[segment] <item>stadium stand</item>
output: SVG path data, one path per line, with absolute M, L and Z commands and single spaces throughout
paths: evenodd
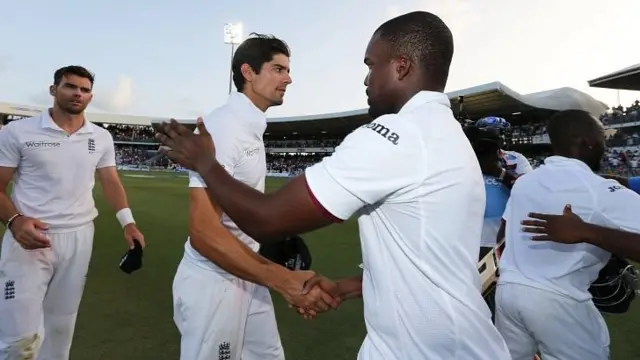
M 594 87 L 611 89 L 622 90 L 640 90 L 640 64 L 636 64 L 613 72 L 588 81 L 589 86 Z
M 636 102 L 627 107 L 618 106 L 609 110 L 606 105 L 587 94 L 572 88 L 562 88 L 522 95 L 498 81 L 448 93 L 455 114 L 461 123 L 487 116 L 498 116 L 507 119 L 513 126 L 511 138 L 512 148 L 528 156 L 533 166 L 539 165 L 550 150 L 544 122 L 555 112 L 568 109 L 583 109 L 600 118 L 607 130 L 609 150 L 603 161 L 607 172 L 623 174 L 638 171 L 640 160 L 640 101 Z M 268 170 L 270 176 L 292 176 L 331 153 L 344 137 L 356 128 L 371 121 L 365 108 L 346 112 L 278 118 L 270 118 L 264 138 L 267 151 Z M 152 117 L 88 113 L 89 120 L 106 128 L 113 134 L 117 149 L 117 162 L 121 169 L 139 171 L 183 171 L 164 157 L 159 156 L 151 125 Z M 46 108 L 0 103 L 0 119 L 3 124 L 37 114 Z M 637 70 L 640 74 L 640 63 Z M 188 123 L 194 120 L 184 120 Z
M 640 171 L 639 167 L 640 159 L 640 101 L 637 100 L 627 108 L 619 105 L 611 109 L 600 117 L 609 134 L 608 143 L 609 149 L 603 161 L 607 171 L 612 173 L 638 175 Z M 619 90 L 640 90 L 640 64 L 636 64 L 588 81 L 589 86 L 594 87 Z

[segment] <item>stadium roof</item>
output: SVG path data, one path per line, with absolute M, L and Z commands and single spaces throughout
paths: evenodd
M 603 114 L 609 107 L 605 104 L 597 100 L 590 95 L 575 89 L 566 87 L 523 95 L 499 82 L 490 83 L 447 93 L 455 112 L 457 112 L 458 101 L 459 97 L 463 97 L 463 111 L 471 120 L 487 116 L 499 116 L 513 119 L 515 115 L 542 111 L 546 116 L 550 112 L 572 109 L 578 109 L 587 111 L 596 116 Z M 342 134 L 370 121 L 366 108 L 344 112 L 279 118 L 270 118 L 267 131 L 274 135 L 291 134 L 299 136 L 310 135 L 316 135 L 321 132 Z
M 566 87 L 524 95 L 520 94 L 499 82 L 490 83 L 447 93 L 451 101 L 453 110 L 457 113 L 459 97 L 463 97 L 463 111 L 470 119 L 475 119 L 485 116 L 500 116 L 510 118 L 518 114 L 524 115 L 541 112 L 546 115 L 549 111 L 555 111 L 571 109 L 580 109 L 588 111 L 597 116 L 607 111 L 607 106 L 589 95 L 575 89 Z M 341 136 L 357 127 L 370 121 L 366 108 L 344 112 L 276 118 L 269 118 L 267 132 L 274 136 L 315 136 L 322 133 L 326 137 L 334 133 Z M 114 124 L 151 125 L 152 117 L 108 114 L 88 113 L 87 117 L 91 122 Z M 0 114 L 7 114 L 23 116 L 33 116 L 44 110 L 44 107 L 28 106 L 0 103 Z
M 588 81 L 589 86 L 594 87 L 611 89 L 640 90 L 640 63 L 597 78 L 592 80 Z
M 118 124 L 141 125 L 150 125 L 154 117 L 126 115 L 98 113 L 87 113 L 86 116 L 92 122 L 97 123 Z M 37 115 L 46 109 L 48 107 L 37 106 L 21 105 L 9 103 L 0 103 L 0 115 L 7 115 L 26 116 L 28 117 Z

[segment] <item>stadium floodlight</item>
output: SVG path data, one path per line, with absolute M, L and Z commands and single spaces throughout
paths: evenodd
M 226 23 L 224 26 L 224 44 L 231 44 L 231 52 L 229 72 L 229 79 L 228 92 L 231 93 L 232 89 L 232 70 L 231 65 L 236 45 L 238 45 L 242 42 L 243 32 L 243 23 Z

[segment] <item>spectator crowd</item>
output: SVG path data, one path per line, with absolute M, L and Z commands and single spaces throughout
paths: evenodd
M 123 125 L 110 125 L 105 126 L 112 134 L 116 143 L 116 160 L 119 165 L 133 167 L 157 167 L 174 170 L 175 166 L 168 158 L 159 156 L 155 142 L 153 129 L 149 126 Z M 342 139 L 316 139 L 312 140 L 265 140 L 265 145 L 268 149 L 285 148 L 292 149 L 292 153 L 267 153 L 267 168 L 270 173 L 294 175 L 300 173 L 307 167 L 321 160 L 327 154 L 296 154 L 300 148 L 333 148 L 339 144 Z M 603 171 L 610 173 L 625 174 L 640 172 L 640 126 L 627 126 L 608 136 L 607 140 L 608 150 L 603 159 Z M 640 101 L 636 101 L 628 107 L 617 106 L 599 118 L 604 125 L 621 124 L 628 124 L 635 121 L 640 121 Z M 523 139 L 546 134 L 546 129 L 543 123 L 530 123 L 512 127 L 511 136 L 515 143 Z M 544 160 L 544 156 L 539 154 L 528 157 L 533 167 L 541 165 Z

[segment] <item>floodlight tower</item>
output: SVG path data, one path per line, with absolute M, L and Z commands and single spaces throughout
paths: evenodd
M 232 64 L 235 48 L 237 45 L 241 44 L 242 40 L 243 32 L 243 24 L 238 22 L 239 23 L 226 23 L 224 26 L 224 43 L 232 45 L 231 46 L 230 64 L 229 71 L 229 79 L 228 92 L 231 93 L 232 89 L 232 75 L 233 77 L 232 68 Z

